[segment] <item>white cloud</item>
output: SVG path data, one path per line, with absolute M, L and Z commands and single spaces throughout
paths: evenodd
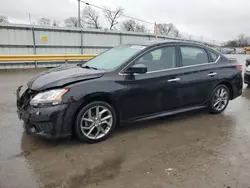
M 237 37 L 238 34 L 243 33 L 247 34 L 250 33 L 250 26 L 247 22 L 250 18 L 249 10 L 250 4 L 249 0 L 199 0 L 156 0 L 152 1 L 146 0 L 104 0 L 89 0 L 88 2 L 101 6 L 106 6 L 115 9 L 118 5 L 124 8 L 126 14 L 146 20 L 154 22 L 155 21 L 165 23 L 172 22 L 183 32 L 193 36 L 200 40 L 202 35 L 204 40 L 214 40 L 221 42 Z M 77 0 L 0 0 L 0 13 L 9 17 L 12 21 L 23 22 L 27 23 L 29 13 L 31 14 L 33 19 L 35 20 L 41 17 L 46 17 L 62 21 L 67 17 L 72 16 L 77 16 Z M 152 31 L 153 25 L 147 25 Z M 105 24 L 104 19 L 102 19 L 102 23 Z M 87 5 L 81 4 L 82 7 Z

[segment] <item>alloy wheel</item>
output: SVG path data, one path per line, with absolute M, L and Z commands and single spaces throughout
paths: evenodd
M 93 140 L 97 140 L 102 138 L 103 137 L 108 134 L 111 129 L 113 122 L 113 116 L 111 112 L 108 108 L 104 106 L 98 105 L 99 106 L 94 106 L 87 110 L 83 115 L 81 119 L 81 123 L 80 126 L 82 134 L 83 134 L 88 138 Z
M 229 94 L 227 90 L 223 87 L 219 87 L 216 91 L 213 97 L 212 102 L 213 106 L 215 110 L 220 111 L 224 109 L 227 105 L 229 98 Z

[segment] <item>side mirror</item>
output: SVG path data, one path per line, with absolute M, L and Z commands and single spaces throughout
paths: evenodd
M 247 68 L 250 64 L 250 58 L 246 59 L 246 66 Z
M 137 65 L 133 65 L 126 70 L 125 73 L 130 74 L 145 74 L 147 71 L 147 67 L 143 64 L 135 64 Z

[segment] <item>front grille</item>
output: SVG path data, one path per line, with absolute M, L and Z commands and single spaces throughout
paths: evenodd
M 52 127 L 53 127 L 51 122 L 38 122 L 40 123 L 35 123 L 34 125 L 36 129 L 36 132 L 38 132 L 51 133 L 52 131 Z
M 25 109 L 23 110 L 27 109 L 27 108 L 29 104 L 29 103 L 33 97 L 37 94 L 37 92 L 30 89 L 27 89 L 22 95 L 20 99 L 20 104 L 21 108 Z

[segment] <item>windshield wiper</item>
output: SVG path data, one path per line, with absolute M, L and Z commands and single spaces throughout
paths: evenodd
M 89 66 L 87 66 L 79 65 L 83 68 L 90 69 L 97 70 L 97 68 Z

